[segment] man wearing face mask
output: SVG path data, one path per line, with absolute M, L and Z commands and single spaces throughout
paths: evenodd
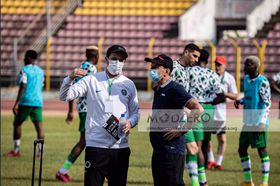
M 81 77 L 87 73 L 80 68 L 75 69 L 69 76 L 65 78 L 60 90 L 60 100 L 65 101 L 69 101 L 87 95 L 87 115 L 85 129 L 86 148 L 85 159 L 85 174 L 84 185 L 89 186 L 96 185 L 103 186 L 105 176 L 108 180 L 108 186 L 122 186 L 126 185 L 128 167 L 129 163 L 130 150 L 128 143 L 128 138 L 129 130 L 137 125 L 138 121 L 138 102 L 136 88 L 133 82 L 122 74 L 122 68 L 128 56 L 125 48 L 119 45 L 113 45 L 108 50 L 105 58 L 107 65 L 105 71 L 90 75 L 83 78 L 75 84 L 73 85 L 75 78 Z M 127 119 L 126 124 L 123 128 L 123 132 L 127 134 L 125 137 L 118 140 L 114 138 L 102 127 L 109 123 L 109 118 L 120 118 L 123 113 Z
M 71 182 L 71 180 L 67 174 L 70 168 L 79 156 L 83 150 L 85 146 L 85 124 L 87 113 L 87 101 L 86 96 L 79 98 L 78 102 L 77 103 L 77 108 L 79 115 L 80 122 L 79 125 L 80 138 L 79 142 L 75 145 L 64 164 L 56 174 L 56 178 L 64 182 Z M 82 69 L 86 71 L 87 75 L 97 73 L 97 70 L 95 66 L 98 61 L 99 57 L 98 48 L 97 46 L 88 46 L 86 49 L 86 61 L 79 65 L 78 68 L 82 65 Z M 71 124 L 73 120 L 73 101 L 69 101 L 69 110 L 67 115 L 66 122 L 67 124 Z M 76 78 L 73 83 L 74 84 L 78 82 L 78 81 L 83 78 Z
M 150 131 L 150 141 L 153 147 L 152 166 L 152 172 L 155 186 L 181 186 L 185 185 L 183 179 L 185 152 L 185 144 L 184 135 L 188 130 L 194 124 L 194 120 L 184 125 L 186 130 L 182 131 L 172 131 L 168 132 L 160 131 Z M 171 58 L 163 54 L 151 59 L 145 57 L 145 61 L 152 63 L 149 73 L 149 78 L 157 85 L 153 88 L 154 92 L 154 99 L 152 108 L 153 110 L 153 115 L 154 117 L 159 110 L 165 112 L 172 110 L 183 110 L 185 108 L 192 109 L 191 113 L 195 112 L 199 116 L 203 111 L 203 109 L 199 103 L 188 94 L 183 86 L 173 81 L 171 77 L 171 73 L 173 69 L 173 63 Z M 151 126 L 159 123 L 153 123 L 151 120 Z

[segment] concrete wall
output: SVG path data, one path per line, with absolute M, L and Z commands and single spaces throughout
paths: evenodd
M 263 0 L 252 12 L 248 14 L 246 21 L 246 26 L 249 38 L 250 37 L 254 37 L 257 33 L 257 31 L 263 27 L 265 22 L 269 21 L 271 17 L 271 15 L 276 13 L 279 9 L 280 5 L 280 0 Z
M 179 21 L 179 39 L 188 40 L 200 39 L 201 40 L 207 39 L 211 39 L 215 38 L 216 31 L 215 16 L 215 4 L 216 0 L 201 0 L 196 4 L 189 9 L 182 15 L 180 16 Z
M 216 19 L 245 19 L 248 13 L 252 11 L 262 0 L 216 0 L 216 16 L 215 14 Z
M 200 0 L 194 5 L 189 8 L 184 14 L 180 16 L 179 21 L 179 39 L 188 40 L 193 40 L 198 39 L 203 40 L 208 39 L 214 41 L 216 40 L 216 34 L 217 20 L 223 20 L 224 24 L 228 25 L 232 25 L 241 24 L 235 20 L 243 20 L 243 25 L 245 25 L 246 18 L 249 13 L 261 4 L 263 4 L 262 0 Z M 268 2 L 276 1 L 280 2 L 280 0 L 263 0 Z M 275 6 L 275 3 L 271 3 L 271 6 Z M 260 23 L 255 23 L 255 19 L 253 20 L 254 24 L 258 24 Z M 259 15 L 262 16 L 262 14 Z

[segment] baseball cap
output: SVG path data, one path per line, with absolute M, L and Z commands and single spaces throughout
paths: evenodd
M 221 64 L 227 64 L 226 59 L 224 56 L 217 56 L 215 60 L 215 62 L 217 62 Z
M 150 62 L 166 67 L 170 69 L 170 72 L 172 72 L 173 68 L 173 63 L 172 59 L 169 56 L 162 54 L 160 55 L 159 55 L 156 57 L 152 59 L 153 58 L 145 58 L 146 63 L 147 62 Z
M 125 58 L 129 57 L 128 56 L 128 55 L 124 47 L 120 45 L 114 45 L 110 47 L 107 51 L 106 57 L 107 56 L 108 57 L 111 53 L 118 52 L 123 52 L 125 54 Z

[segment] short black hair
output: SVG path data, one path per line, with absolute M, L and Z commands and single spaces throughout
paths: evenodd
M 30 50 L 26 51 L 25 57 L 26 56 L 28 56 L 35 60 L 37 59 L 37 52 L 33 50 Z
M 196 45 L 192 43 L 187 45 L 186 45 L 184 49 L 184 53 L 187 49 L 190 53 L 191 52 L 196 51 L 201 52 L 200 48 Z
M 202 50 L 201 48 L 200 53 L 201 54 L 198 61 L 205 61 L 207 64 L 209 56 L 209 52 L 207 50 L 203 49 Z

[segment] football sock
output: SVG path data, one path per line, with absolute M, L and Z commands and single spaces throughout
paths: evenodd
M 270 167 L 270 160 L 268 154 L 269 153 L 265 153 L 261 155 L 262 172 L 262 181 L 264 184 L 268 184 L 269 173 Z
M 208 162 L 214 162 L 215 158 L 214 160 L 214 155 L 212 150 L 211 152 L 206 153 L 208 154 Z
M 191 179 L 191 182 L 192 186 L 199 186 L 198 177 L 198 172 L 197 159 L 197 155 L 195 154 L 187 154 L 186 157 L 186 163 L 190 179 Z
M 251 168 L 251 164 L 250 155 L 249 157 L 248 153 L 243 153 L 245 154 L 239 154 L 240 156 L 241 161 L 245 177 L 245 181 L 248 182 L 252 181 Z
M 206 177 L 205 168 L 204 164 L 199 164 L 198 167 L 198 175 L 199 183 L 206 183 L 207 182 Z
M 18 140 L 14 140 L 14 147 L 13 151 L 16 153 L 20 152 L 19 151 L 20 139 L 16 139 Z
M 59 171 L 61 174 L 67 174 L 72 164 L 76 161 L 77 157 L 76 157 L 72 154 L 70 153 L 67 159 Z
M 219 165 L 221 165 L 222 164 L 223 156 L 217 155 L 216 162 L 216 166 Z

